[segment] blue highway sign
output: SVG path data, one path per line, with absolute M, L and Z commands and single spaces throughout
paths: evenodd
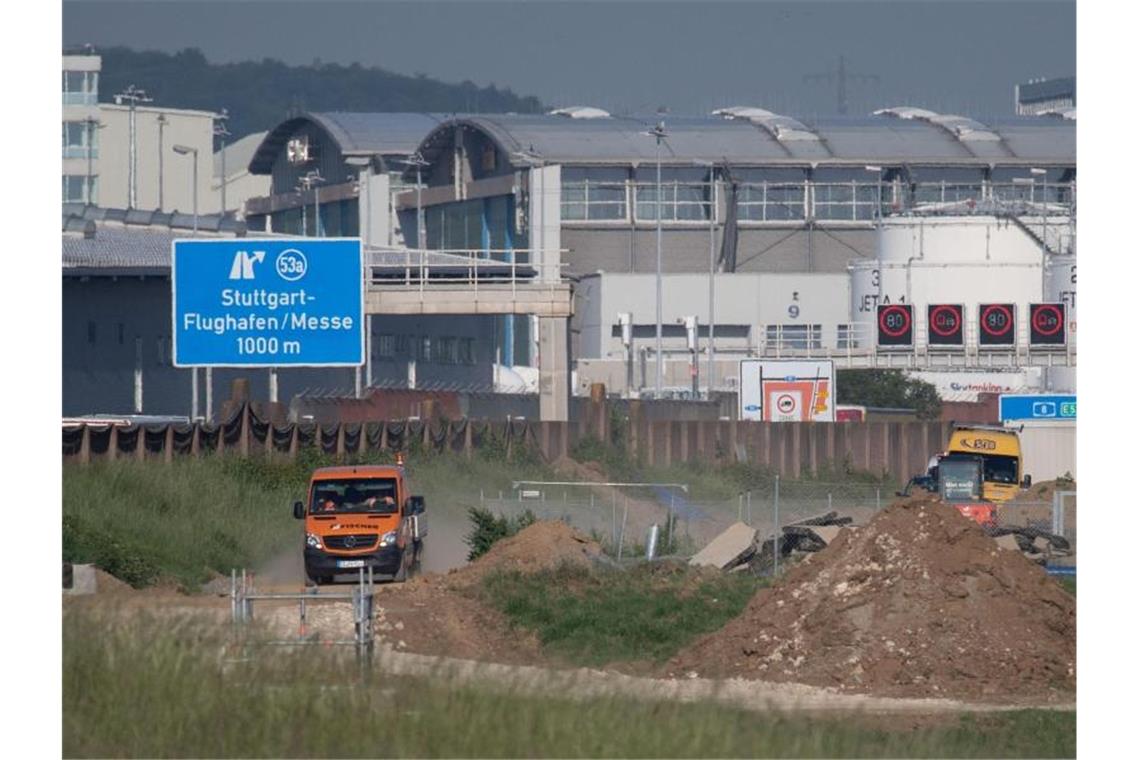
M 265 239 L 234 238 L 175 240 L 172 249 L 173 361 L 176 367 L 360 366 L 364 359 L 364 288 L 361 240 L 337 238 Z
M 1075 420 L 1077 412 L 1076 395 L 1016 395 L 1004 394 L 999 397 L 999 416 L 1002 421 L 1049 420 Z

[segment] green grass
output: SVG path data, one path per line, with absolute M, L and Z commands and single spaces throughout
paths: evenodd
M 1077 593 L 1077 581 L 1076 577 L 1070 576 L 1060 576 L 1057 580 L 1063 588 L 1075 597 Z
M 749 575 L 698 575 L 683 565 L 642 563 L 628 570 L 589 569 L 570 565 L 532 574 L 510 572 L 487 575 L 480 591 L 483 601 L 504 613 L 513 624 L 535 631 L 547 653 L 572 664 L 597 666 L 615 662 L 645 660 L 664 661 L 702 633 L 715 630 L 740 613 L 759 584 Z
M 306 453 L 297 463 L 230 456 L 176 459 L 172 464 L 124 460 L 86 465 L 68 464 L 63 467 L 63 548 L 65 561 L 94 564 L 137 587 L 168 580 L 194 590 L 214 573 L 228 574 L 231 568 L 253 567 L 300 542 L 301 525 L 292 517 L 292 502 L 304 499 L 309 476 L 315 467 L 335 464 L 333 458 Z M 543 478 L 549 471 L 532 461 L 510 464 L 479 456 L 469 461 L 458 455 L 422 454 L 408 460 L 413 492 L 425 495 L 431 513 L 452 512 L 455 519 L 463 520 L 466 507 L 478 504 L 480 486 L 490 493 L 510 489 L 512 479 Z M 364 456 L 361 461 L 392 462 L 391 453 Z
M 362 679 L 351 661 L 324 650 L 310 649 L 299 655 L 283 650 L 262 650 L 247 660 L 223 656 L 224 642 L 215 631 L 175 620 L 149 621 L 138 619 L 112 627 L 72 608 L 63 618 L 63 756 L 68 757 L 304 757 L 308 756 L 375 757 L 1075 757 L 1075 717 L 1073 713 L 1032 712 L 926 721 L 853 715 L 819 718 L 752 712 L 711 703 L 686 704 L 603 697 L 582 701 L 393 676 Z
M 292 541 L 299 544 L 299 528 L 291 513 L 291 502 L 300 497 L 303 480 L 287 468 L 259 467 L 251 461 L 224 458 L 178 461 L 169 466 L 128 461 L 65 466 L 63 477 L 63 544 L 65 561 L 92 562 L 137 587 L 168 578 L 191 588 L 207 580 L 212 572 L 227 574 L 231 568 L 251 566 L 273 554 Z

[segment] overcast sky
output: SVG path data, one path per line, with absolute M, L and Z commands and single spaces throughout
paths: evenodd
M 621 112 L 650 112 L 662 104 L 676 114 L 693 114 L 732 104 L 754 105 L 807 118 L 836 114 L 837 82 L 805 81 L 805 75 L 835 73 L 841 55 L 847 60 L 849 113 L 858 115 L 885 105 L 909 104 L 986 119 L 1012 115 L 1013 84 L 1033 78 L 1075 74 L 1075 2 L 1064 1 L 968 2 L 961 0 L 925 0 L 801 2 L 724 2 L 720 0 L 593 2 L 451 0 L 326 2 L 265 0 L 135 0 L 131 2 L 64 0 L 64 45 L 92 44 L 172 51 L 195 46 L 216 63 L 272 57 L 293 64 L 321 61 L 378 66 L 407 75 L 420 72 L 439 79 L 505 86 L 553 105 L 586 104 Z

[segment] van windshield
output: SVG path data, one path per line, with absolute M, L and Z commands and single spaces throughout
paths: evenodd
M 993 483 L 1018 484 L 1018 458 L 1009 456 L 986 455 L 982 457 L 984 465 L 984 481 Z
M 391 514 L 398 511 L 397 479 L 368 478 L 320 481 L 314 485 L 310 507 L 310 514 L 337 514 L 354 513 Z

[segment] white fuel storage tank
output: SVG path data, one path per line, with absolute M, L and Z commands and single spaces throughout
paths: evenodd
M 851 265 L 852 318 L 860 325 L 857 333 L 863 340 L 874 340 L 874 327 L 878 304 L 907 303 L 914 305 L 916 340 L 924 340 L 927 304 L 964 304 L 967 336 L 975 334 L 979 303 L 1016 303 L 1021 333 L 1030 302 L 1075 299 L 1075 258 L 1071 256 L 1044 256 L 1038 243 L 1013 221 L 992 216 L 889 217 L 881 222 L 877 259 L 856 262 Z

